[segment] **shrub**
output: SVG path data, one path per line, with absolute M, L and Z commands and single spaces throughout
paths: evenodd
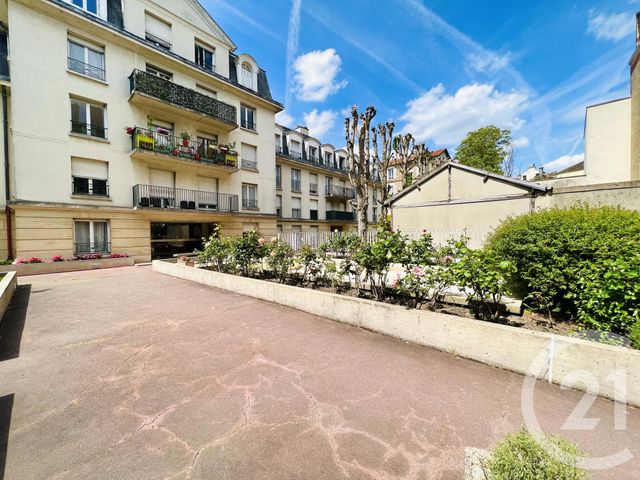
M 501 312 L 500 307 L 501 300 L 508 292 L 508 280 L 516 270 L 514 264 L 508 260 L 503 260 L 490 250 L 484 249 L 473 250 L 464 248 L 458 261 L 452 265 L 453 277 L 455 282 L 458 286 L 463 287 L 467 290 L 467 299 L 469 307 L 476 317 L 489 320 L 498 318 Z
M 361 237 L 354 232 L 333 234 L 329 240 L 318 248 L 320 258 L 325 264 L 325 271 L 327 265 L 330 265 L 329 261 L 329 257 L 334 256 L 341 258 L 340 262 L 332 262 L 335 266 L 336 271 L 334 277 L 336 289 L 342 285 L 345 278 L 354 281 L 359 293 L 362 289 L 362 267 L 355 261 L 355 257 L 363 245 L 363 241 Z M 329 266 L 330 271 L 333 268 Z
M 236 267 L 240 272 L 242 276 L 250 276 L 256 265 L 264 258 L 266 251 L 265 242 L 258 231 L 253 230 L 248 232 L 244 232 L 241 236 L 233 237 L 230 242 L 231 256 Z
M 209 239 L 204 239 L 204 250 L 198 253 L 198 260 L 201 265 L 210 266 L 216 271 L 221 272 L 229 272 L 231 269 L 230 263 L 232 254 L 232 239 L 228 238 L 220 238 L 220 230 L 217 225 Z
M 43 260 L 37 257 L 31 257 L 29 258 L 19 258 L 15 260 L 15 264 L 19 265 L 22 264 L 44 263 Z
M 636 349 L 640 349 L 640 322 L 636 322 L 630 329 L 629 334 L 628 332 L 628 337 L 631 342 L 632 347 Z
M 370 285 L 372 293 L 378 300 L 383 301 L 386 294 L 386 287 L 389 270 L 392 264 L 404 257 L 406 252 L 406 238 L 398 232 L 394 232 L 382 229 L 379 229 L 376 239 L 370 243 L 364 243 L 354 256 L 354 259 L 366 274 L 366 277 Z
M 56 255 L 51 258 L 51 262 L 55 263 L 60 262 L 64 262 L 64 258 L 60 255 Z
M 280 283 L 284 282 L 288 273 L 294 262 L 295 253 L 292 247 L 286 242 L 277 238 L 273 238 L 271 242 L 267 246 L 266 264 L 269 269 L 273 273 Z
M 104 256 L 100 253 L 87 253 L 83 254 L 80 254 L 75 256 L 74 260 L 95 260 L 100 259 Z
M 295 256 L 295 263 L 298 269 L 302 269 L 301 278 L 303 283 L 317 274 L 320 269 L 320 265 L 318 257 L 318 252 L 312 247 L 308 245 L 302 245 L 300 249 Z
M 633 326 L 640 322 L 640 256 L 637 252 L 628 259 L 617 258 L 613 259 L 595 260 L 578 273 L 578 292 L 576 296 L 577 318 L 589 328 L 623 334 L 627 334 Z
M 507 435 L 493 450 L 491 455 L 486 464 L 492 480 L 583 480 L 589 478 L 588 472 L 577 468 L 577 458 L 582 455 L 574 444 L 558 436 L 543 435 L 540 443 L 532 434 L 524 430 Z
M 577 299 L 582 294 L 578 280 L 580 272 L 592 262 L 625 258 L 629 253 L 640 250 L 640 213 L 611 207 L 592 207 L 580 205 L 564 210 L 554 209 L 531 213 L 508 219 L 500 225 L 490 237 L 486 246 L 494 251 L 498 256 L 515 264 L 517 272 L 510 280 L 510 289 L 533 310 L 553 312 L 571 318 L 577 314 Z
M 110 258 L 127 258 L 130 256 L 126 253 L 112 253 L 111 255 L 110 253 Z

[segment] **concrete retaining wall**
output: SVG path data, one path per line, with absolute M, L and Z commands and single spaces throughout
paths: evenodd
M 80 260 L 46 263 L 38 263 L 15 265 L 6 265 L 0 266 L 0 272 L 15 272 L 20 276 L 47 274 L 109 268 L 134 265 L 135 257 L 128 257 L 126 258 L 110 258 L 91 260 Z
M 559 336 L 433 312 L 408 309 L 398 306 L 357 298 L 229 275 L 162 261 L 153 261 L 153 270 L 168 275 L 276 303 L 344 323 L 361 327 L 424 346 L 430 347 L 501 368 L 562 384 L 566 374 L 580 370 L 587 372 L 596 381 L 565 385 L 608 398 L 622 401 L 640 407 L 640 353 L 626 348 L 609 346 L 574 338 Z M 626 383 L 614 382 L 610 375 L 614 369 L 626 372 Z M 622 394 L 626 385 L 626 397 Z
M 2 279 L 0 282 L 0 323 L 10 302 L 17 285 L 17 274 L 14 272 L 8 272 Z

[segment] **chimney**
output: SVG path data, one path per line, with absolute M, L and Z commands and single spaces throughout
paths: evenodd
M 309 135 L 309 131 L 307 127 L 299 125 L 294 129 L 298 132 L 305 135 Z

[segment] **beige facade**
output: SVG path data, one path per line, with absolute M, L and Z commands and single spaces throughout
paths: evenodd
M 631 175 L 632 180 L 640 180 L 640 69 L 639 65 L 640 61 L 640 11 L 636 17 L 636 48 L 630 61 L 631 81 Z
M 265 74 L 251 55 L 235 55 L 235 45 L 196 1 L 126 0 L 124 10 L 117 11 L 120 2 L 97 1 L 98 12 L 87 12 L 64 0 L 7 0 L 7 20 L 10 30 L 10 187 L 9 206 L 13 213 L 13 252 L 0 242 L 0 255 L 49 257 L 58 254 L 69 256 L 79 252 L 77 222 L 107 220 L 108 250 L 136 255 L 136 260 L 149 260 L 154 249 L 153 224 L 191 225 L 189 236 L 208 230 L 203 227 L 219 222 L 226 233 L 236 233 L 253 226 L 271 235 L 276 232 L 275 158 L 273 144 L 274 115 L 283 107 L 271 98 Z M 166 238 L 167 242 L 176 245 L 185 238 Z M 183 133 L 191 138 L 184 144 L 180 137 Z
M 278 230 L 282 232 L 294 231 L 301 232 L 323 232 L 352 230 L 356 228 L 355 217 L 351 203 L 355 195 L 348 176 L 347 152 L 343 149 L 337 149 L 311 136 L 305 126 L 291 129 L 276 124 L 275 136 L 276 154 L 276 203 L 278 211 Z M 370 193 L 368 218 L 371 228 L 375 228 L 380 210 L 379 191 Z

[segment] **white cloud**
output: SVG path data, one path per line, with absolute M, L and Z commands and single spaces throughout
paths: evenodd
M 530 141 L 528 137 L 521 137 L 514 139 L 512 142 L 513 147 L 516 148 L 525 148 L 529 146 L 530 145 Z
M 319 111 L 317 109 L 313 109 L 310 113 L 304 113 L 304 118 L 305 124 L 309 130 L 311 136 L 315 137 L 322 141 L 322 137 L 330 130 L 334 127 L 337 116 L 337 112 L 331 110 Z
M 282 110 L 282 111 L 276 114 L 275 116 L 275 120 L 278 124 L 289 127 L 291 126 L 294 120 L 294 119 L 291 115 L 290 116 L 286 110 Z
M 545 171 L 549 172 L 553 172 L 561 170 L 584 160 L 584 154 L 577 154 L 573 155 L 565 155 L 547 163 L 543 164 Z
M 295 77 L 295 90 L 298 99 L 305 101 L 324 101 L 331 95 L 335 93 L 347 84 L 346 80 L 339 81 L 336 77 L 340 71 L 341 59 L 334 49 L 330 48 L 323 51 L 315 51 L 309 52 L 298 57 L 294 63 Z
M 494 74 L 501 70 L 502 70 L 509 66 L 513 56 L 510 52 L 502 55 L 492 51 L 482 51 L 480 52 L 473 53 L 467 56 L 467 61 L 470 68 L 475 71 L 487 74 Z
M 473 84 L 464 86 L 452 95 L 447 94 L 443 85 L 439 84 L 417 98 L 409 102 L 407 110 L 400 119 L 408 123 L 402 129 L 411 133 L 420 141 L 432 140 L 438 145 L 455 145 L 470 131 L 491 124 L 514 131 L 522 127 L 525 122 L 518 116 L 525 108 L 529 95 L 523 91 L 502 92 L 487 84 Z
M 635 18 L 632 14 L 626 13 L 610 14 L 598 13 L 594 10 L 589 11 L 589 19 L 587 32 L 593 35 L 600 40 L 610 40 L 615 42 L 625 38 L 632 38 L 635 27 Z
M 294 57 L 297 53 L 299 42 L 300 20 L 300 16 L 302 0 L 293 0 L 289 21 L 286 54 L 286 74 L 285 97 L 285 105 L 290 106 L 291 104 L 292 82 L 292 74 L 294 61 Z

